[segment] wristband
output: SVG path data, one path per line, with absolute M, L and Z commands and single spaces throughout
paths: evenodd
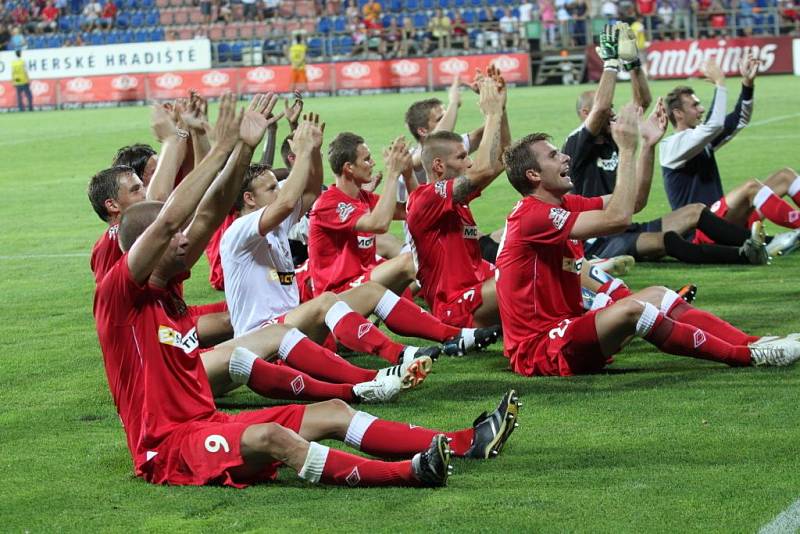
M 619 73 L 620 67 L 620 63 L 619 59 L 614 59 L 609 59 L 605 60 L 603 66 L 604 70 L 611 70 Z
M 175 132 L 177 137 L 181 138 L 182 139 L 188 139 L 190 136 L 189 132 L 185 130 L 180 128 L 176 128 Z
M 631 71 L 636 68 L 640 68 L 641 66 L 641 61 L 639 57 L 638 57 L 632 61 L 628 62 L 625 62 L 623 65 L 626 71 L 630 72 Z

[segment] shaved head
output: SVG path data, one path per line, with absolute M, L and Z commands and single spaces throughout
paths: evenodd
M 163 207 L 164 203 L 157 201 L 143 201 L 131 206 L 123 212 L 120 222 L 119 227 L 118 237 L 120 245 L 123 251 L 127 252 L 138 238 L 155 220 Z
M 594 101 L 595 95 L 595 91 L 590 90 L 584 92 L 580 94 L 576 102 L 576 112 L 580 118 L 581 112 L 584 108 L 588 111 L 592 109 Z
M 448 131 L 440 131 L 430 134 L 426 139 L 422 151 L 421 158 L 424 169 L 429 176 L 432 176 L 432 164 L 435 159 L 440 158 L 445 158 L 451 154 L 455 147 L 462 146 L 463 142 L 461 136 L 455 133 Z

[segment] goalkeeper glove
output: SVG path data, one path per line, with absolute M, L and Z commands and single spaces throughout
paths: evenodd
M 612 70 L 619 71 L 620 64 L 618 52 L 619 30 L 616 26 L 606 24 L 599 38 L 599 46 L 595 47 L 598 55 L 604 62 L 604 70 Z

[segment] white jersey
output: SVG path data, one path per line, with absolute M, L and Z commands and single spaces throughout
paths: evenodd
M 238 218 L 225 232 L 220 243 L 220 254 L 224 275 L 226 300 L 235 338 L 299 306 L 299 295 L 288 237 L 289 230 L 301 217 L 302 203 L 300 199 L 291 215 L 265 236 L 259 234 L 259 220 L 265 208 Z

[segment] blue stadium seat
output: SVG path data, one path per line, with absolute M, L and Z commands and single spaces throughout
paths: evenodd
M 519 18 L 520 14 L 520 11 L 518 7 L 514 7 L 513 9 L 512 7 L 512 16 Z
M 59 17 L 57 26 L 59 31 L 71 31 L 71 21 L 72 17 L 69 15 L 64 15 Z
M 129 10 L 134 10 L 138 7 L 136 3 L 136 0 L 120 0 L 120 9 Z
M 473 24 L 475 21 L 476 17 L 475 12 L 469 9 L 467 9 L 462 12 L 462 18 L 467 25 Z
M 135 31 L 134 32 L 134 42 L 148 42 L 150 38 L 150 32 L 146 30 L 140 29 Z
M 450 7 L 450 0 L 438 0 L 438 7 L 444 9 L 446 9 Z
M 130 20 L 130 26 L 134 28 L 139 28 L 145 25 L 145 19 L 143 13 L 138 11 L 132 13 Z
M 160 26 L 160 18 L 159 11 L 156 9 L 147 12 L 145 16 L 145 24 L 148 26 Z
M 231 47 L 231 57 L 232 61 L 238 63 L 242 62 L 243 58 L 243 50 L 244 46 L 242 42 L 235 42 Z
M 164 28 L 159 26 L 151 30 L 150 35 L 150 41 L 156 42 L 165 40 L 165 33 Z
M 336 47 L 338 50 L 335 54 L 345 55 L 349 55 L 351 52 L 354 44 L 352 37 L 348 35 L 344 35 L 339 38 Z
M 434 4 L 434 0 L 422 0 L 422 8 L 429 11 L 434 9 L 435 5 Z
M 405 8 L 406 14 L 411 14 L 407 12 L 410 12 L 415 11 L 419 9 L 419 4 L 418 0 L 406 0 L 405 4 Z
M 106 44 L 119 44 L 120 42 L 120 34 L 116 31 L 112 31 L 107 34 L 106 39 Z
M 105 44 L 105 34 L 98 32 L 92 32 L 90 35 L 90 39 L 89 44 L 96 46 Z
M 389 5 L 389 11 L 397 13 L 403 11 L 403 5 L 402 0 L 391 0 L 390 4 Z
M 153 0 L 139 0 L 139 7 L 143 9 L 151 9 L 156 6 L 155 5 L 155 1 Z
M 334 19 L 334 33 L 342 33 L 346 31 L 347 22 L 345 17 L 338 17 Z
M 470 0 L 471 5 L 474 7 L 481 7 L 483 3 L 483 1 L 481 0 Z
M 481 9 L 482 10 L 478 10 L 477 14 L 478 18 L 478 21 L 482 23 L 486 22 L 488 19 L 485 10 Z
M 115 27 L 122 29 L 127 29 L 130 25 L 130 15 L 126 12 L 120 12 L 117 16 L 115 23 Z
M 135 37 L 133 31 L 129 30 L 128 30 L 121 32 L 121 38 L 120 42 L 123 43 L 131 43 L 135 41 Z
M 501 18 L 505 15 L 505 9 L 503 8 L 496 8 L 494 12 L 495 19 L 499 20 Z
M 220 63 L 225 63 L 230 61 L 231 55 L 231 47 L 228 43 L 220 42 L 217 46 L 217 58 Z
M 386 14 L 382 16 L 381 21 L 382 26 L 385 28 L 389 27 L 390 23 L 393 18 L 393 16 L 389 14 Z
M 321 17 L 318 22 L 317 27 L 317 33 L 330 33 L 333 25 L 331 19 L 327 17 Z
M 422 12 L 416 12 L 413 17 L 413 24 L 415 28 L 427 28 L 428 22 L 428 18 L 426 14 Z
M 466 4 L 465 0 L 454 0 L 453 6 L 458 9 L 462 9 L 464 8 Z
M 323 42 L 321 38 L 317 37 L 311 37 L 308 41 L 308 53 L 309 57 L 318 57 L 323 55 Z
M 29 49 L 37 49 L 46 47 L 46 38 L 42 37 L 39 37 L 35 35 L 32 35 L 27 38 L 27 44 Z

